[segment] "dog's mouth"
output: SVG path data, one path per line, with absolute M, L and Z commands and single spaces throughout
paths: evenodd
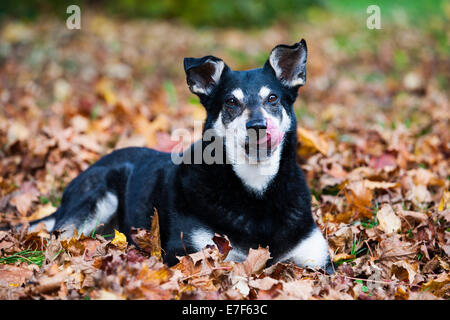
M 247 135 L 244 146 L 246 157 L 249 158 L 254 159 L 259 162 L 264 160 L 272 156 L 277 149 L 281 143 L 284 136 L 284 131 L 280 131 L 275 127 L 268 126 L 267 130 L 258 130 L 257 134 Z

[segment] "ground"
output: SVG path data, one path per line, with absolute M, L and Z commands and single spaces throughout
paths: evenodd
M 182 57 L 212 55 L 221 57 L 234 70 L 261 66 L 274 46 L 280 43 L 291 44 L 305 38 L 309 48 L 307 82 L 294 106 L 298 120 L 298 163 L 304 171 L 313 195 L 313 215 L 330 246 L 331 256 L 337 267 L 335 275 L 281 263 L 265 269 L 271 248 L 254 248 L 243 263 L 223 261 L 230 249 L 227 238 L 219 235 L 214 238 L 215 245 L 194 254 L 182 257 L 179 264 L 170 268 L 161 262 L 156 219 L 152 230 L 135 230 L 137 248 L 129 245 L 120 233 L 81 235 L 65 240 L 44 230 L 29 235 L 24 231 L 0 231 L 0 297 L 4 299 L 363 299 L 448 299 L 450 295 L 449 256 L 450 252 L 449 133 L 449 95 L 450 71 L 448 31 L 443 17 L 430 20 L 426 27 L 402 20 L 383 24 L 382 30 L 368 30 L 360 18 L 331 16 L 325 12 L 311 10 L 308 21 L 276 25 L 260 30 L 214 29 L 196 29 L 173 22 L 142 20 L 129 21 L 93 14 L 84 16 L 82 30 L 66 30 L 63 21 L 45 17 L 32 24 L 11 20 L 1 25 L 0 50 L 0 226 L 6 227 L 48 215 L 58 207 L 65 185 L 100 157 L 115 149 L 127 146 L 145 146 L 169 152 L 178 142 L 169 138 L 176 128 L 188 128 L 193 138 L 182 142 L 184 147 L 199 138 L 205 113 L 197 98 L 191 95 L 185 82 Z

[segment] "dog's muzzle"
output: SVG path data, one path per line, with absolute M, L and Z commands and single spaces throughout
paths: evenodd
M 284 132 L 279 130 L 276 124 L 269 118 L 264 119 L 260 119 L 252 120 L 248 121 L 246 125 L 247 131 L 247 135 L 245 145 L 245 149 L 248 157 L 250 155 L 258 159 L 265 158 L 271 155 L 281 142 L 284 136 Z

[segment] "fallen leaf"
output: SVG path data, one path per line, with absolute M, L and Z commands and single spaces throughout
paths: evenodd
M 443 297 L 447 298 L 450 297 L 450 287 L 448 286 L 450 282 L 450 275 L 445 273 L 442 273 L 437 277 L 431 280 L 424 284 L 423 284 L 421 289 L 422 291 L 426 290 L 431 293 L 439 297 Z
M 354 259 L 355 259 L 355 256 L 351 254 L 345 253 L 342 253 L 334 255 L 333 260 L 335 262 L 337 262 L 341 260 Z
M 241 263 L 237 263 L 233 269 L 235 273 L 242 276 L 247 275 L 245 276 L 250 276 L 262 270 L 266 264 L 266 263 L 271 257 L 268 248 L 262 248 L 260 247 L 257 249 L 250 248 L 249 253 L 246 260 Z
M 50 203 L 48 203 L 42 206 L 41 206 L 26 219 L 29 221 L 38 220 L 50 215 L 56 211 L 56 208 Z
M 127 242 L 125 234 L 122 233 L 114 229 L 115 235 L 114 239 L 111 242 L 112 244 L 116 246 L 121 250 L 125 250 L 127 246 Z
M 154 256 L 158 259 L 161 259 L 162 253 L 160 238 L 159 223 L 158 213 L 155 208 L 154 213 L 152 220 L 151 229 L 149 232 L 146 230 L 141 228 L 137 229 L 133 228 L 131 230 L 131 237 L 134 242 L 144 251 Z
M 312 294 L 314 290 L 314 280 L 296 280 L 298 281 L 283 282 L 283 290 L 279 298 L 286 299 L 293 299 L 306 300 L 312 298 Z
M 364 180 L 364 182 L 363 182 L 366 188 L 374 190 L 375 189 L 387 189 L 399 187 L 400 185 L 399 183 L 387 182 L 381 182 L 368 180 Z
M 17 287 L 24 283 L 33 276 L 33 272 L 27 268 L 19 266 L 9 265 L 4 265 L 0 264 L 0 287 L 6 287 L 10 286 Z
M 275 285 L 280 281 L 270 277 L 263 277 L 265 278 L 255 279 L 250 279 L 248 284 L 250 285 L 248 286 L 258 289 L 265 290 L 269 290 Z
M 377 228 L 388 234 L 391 234 L 397 232 L 401 230 L 401 221 L 399 217 L 397 216 L 392 208 L 389 204 L 383 204 L 381 208 L 378 210 L 377 214 L 377 218 L 379 222 L 379 224 Z
M 438 209 L 439 211 L 443 211 L 447 209 L 448 207 L 450 210 L 450 191 L 446 190 L 443 194 L 440 201 Z
M 391 275 L 393 275 L 398 279 L 402 281 L 406 280 L 410 283 L 408 284 L 413 284 L 416 275 L 418 270 L 417 265 L 412 265 L 403 260 L 393 263 L 391 267 Z
M 35 186 L 31 183 L 27 182 L 28 183 L 25 183 L 20 187 L 19 194 L 13 197 L 10 201 L 11 204 L 15 206 L 21 215 L 25 216 L 28 212 L 33 202 L 38 200 L 38 197 L 39 193 Z
M 223 260 L 226 258 L 229 252 L 232 248 L 228 239 L 228 237 L 215 234 L 213 238 L 212 239 L 213 241 L 216 245 L 221 255 Z
M 314 131 L 299 127 L 297 129 L 297 133 L 300 144 L 301 142 L 300 148 L 309 148 L 313 150 L 317 150 L 324 155 L 328 155 L 329 148 L 329 144 L 327 140 L 321 135 Z M 302 153 L 302 151 L 299 152 Z

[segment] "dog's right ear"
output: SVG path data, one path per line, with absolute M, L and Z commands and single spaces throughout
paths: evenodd
M 215 87 L 219 84 L 221 76 L 223 71 L 226 67 L 225 63 L 220 59 L 216 57 L 212 56 L 206 56 L 202 58 L 184 58 L 184 67 L 186 74 L 187 83 L 191 91 L 192 92 L 198 95 L 209 95 Z

